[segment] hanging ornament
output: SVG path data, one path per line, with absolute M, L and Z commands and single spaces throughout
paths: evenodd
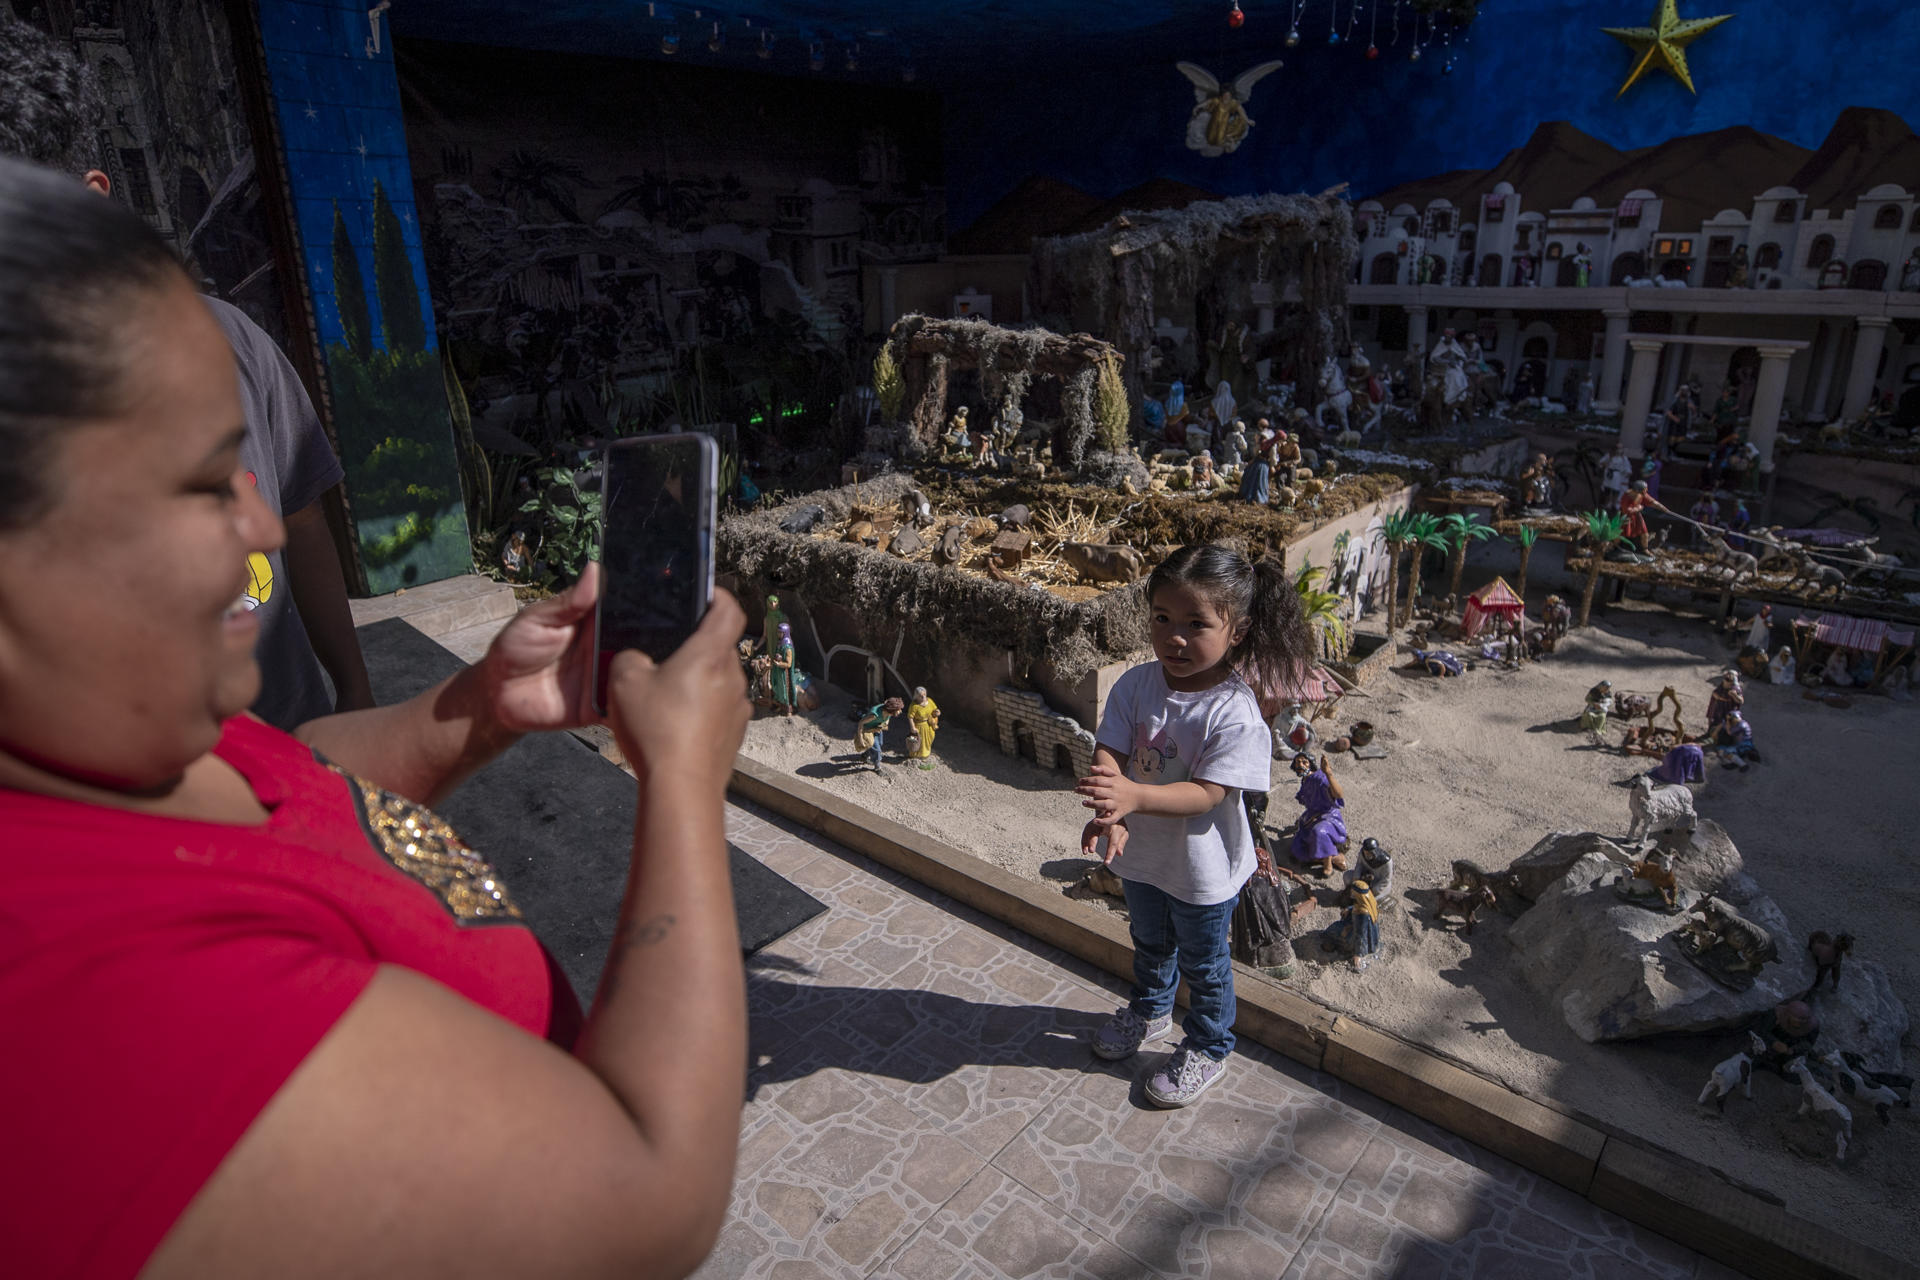
M 1302 39 L 1297 29 L 1293 29 L 1288 32 L 1284 42 L 1287 48 L 1292 48 L 1297 47 Z
M 1337 30 L 1338 16 L 1338 4 L 1330 8 L 1330 22 L 1327 43 L 1331 45 L 1338 45 L 1340 38 Z
M 1448 75 L 1452 74 L 1454 67 L 1454 62 L 1450 58 L 1442 64 L 1442 74 Z
M 1409 60 L 1416 63 L 1420 61 L 1422 55 L 1420 47 L 1417 44 L 1411 51 Z
M 720 54 L 724 47 L 724 38 L 718 22 L 714 22 L 711 33 L 706 43 L 709 53 Z
M 1370 11 L 1369 43 L 1364 56 L 1369 60 L 1378 60 L 1380 53 L 1377 43 L 1378 13 L 1378 0 L 1373 0 Z
M 1227 25 L 1233 29 L 1239 29 L 1244 25 L 1245 15 L 1237 0 L 1235 0 L 1227 17 Z
M 661 35 L 660 47 L 663 55 L 672 56 L 678 53 L 681 38 L 676 34 L 669 33 Z
M 1365 55 L 1368 60 L 1377 60 L 1380 56 L 1380 49 L 1374 45 L 1370 45 L 1366 50 Z
M 759 59 L 764 61 L 772 59 L 774 47 L 774 37 L 771 31 L 763 28 L 755 52 Z

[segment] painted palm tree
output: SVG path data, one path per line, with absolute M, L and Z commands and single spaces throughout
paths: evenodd
M 1294 585 L 1305 619 L 1320 639 L 1320 657 L 1336 660 L 1344 658 L 1349 648 L 1349 633 L 1347 621 L 1340 612 L 1345 597 L 1321 587 L 1327 570 L 1304 562 L 1294 577 Z
M 524 216 L 531 217 L 540 204 L 568 222 L 581 223 L 582 219 L 574 198 L 574 189 L 596 187 L 580 165 L 556 160 L 527 150 L 515 150 L 493 171 L 497 184 L 497 198 L 518 208 Z
M 1414 515 L 1407 511 L 1400 511 L 1384 517 L 1379 535 L 1387 550 L 1387 575 L 1385 593 L 1387 608 L 1386 630 L 1390 636 L 1398 622 L 1398 602 L 1397 595 L 1399 562 L 1406 549 L 1415 542 Z M 1920 505 L 1915 510 L 1920 513 Z
M 1517 539 L 1521 549 L 1521 556 L 1517 580 L 1516 593 L 1521 599 L 1524 606 L 1528 572 L 1531 555 L 1538 538 L 1538 530 L 1533 526 L 1523 523 L 1518 530 Z
M 1429 513 L 1421 513 L 1413 518 L 1412 556 L 1404 617 L 1410 621 L 1419 593 L 1424 555 L 1428 549 L 1445 550 L 1448 546 L 1439 518 Z
M 1589 567 L 1576 626 L 1583 628 L 1589 624 L 1590 613 L 1605 554 L 1624 537 L 1624 517 L 1621 513 L 1595 509 L 1584 515 L 1588 535 L 1591 541 Z
M 1467 552 L 1470 544 L 1497 536 L 1494 528 L 1484 522 L 1484 517 L 1476 513 L 1469 515 L 1452 513 L 1439 520 L 1440 532 L 1451 554 L 1449 594 L 1458 600 Z

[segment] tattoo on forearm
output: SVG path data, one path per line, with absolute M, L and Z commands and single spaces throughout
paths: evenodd
M 596 1005 L 610 997 L 619 986 L 620 962 L 628 951 L 653 946 L 664 940 L 676 922 L 675 915 L 663 913 L 634 925 L 623 922 L 617 929 L 611 944 L 602 981 L 596 1000 Z
M 628 949 L 642 948 L 654 945 L 664 940 L 676 922 L 676 918 L 670 914 L 660 914 L 630 928 L 623 924 L 616 936 L 613 949 L 616 955 Z

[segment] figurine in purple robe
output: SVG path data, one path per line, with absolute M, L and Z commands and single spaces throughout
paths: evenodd
M 1292 768 L 1301 781 L 1295 798 L 1303 807 L 1290 847 L 1291 854 L 1297 861 L 1314 863 L 1316 875 L 1326 876 L 1333 866 L 1341 845 L 1347 842 L 1348 834 L 1344 819 L 1344 798 L 1338 785 L 1330 776 L 1324 755 L 1318 761 L 1303 752 L 1294 758 Z
M 1675 747 L 1667 753 L 1660 765 L 1651 770 L 1649 776 L 1658 783 L 1671 785 L 1705 781 L 1704 754 L 1702 747 L 1692 743 L 1686 743 Z

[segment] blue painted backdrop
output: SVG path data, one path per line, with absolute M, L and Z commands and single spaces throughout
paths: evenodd
M 1490 167 L 1546 120 L 1563 120 L 1622 149 L 1743 123 L 1814 149 L 1845 106 L 1885 107 L 1920 125 L 1920 7 L 1895 0 L 1679 0 L 1682 18 L 1738 13 L 1689 48 L 1697 97 L 1660 71 L 1614 99 L 1631 65 L 1630 51 L 1599 28 L 1646 25 L 1655 0 L 1488 0 L 1464 43 L 1456 38 L 1450 75 L 1444 45 L 1431 45 L 1419 63 L 1408 61 L 1409 27 L 1403 15 L 1401 45 L 1388 48 L 1383 25 L 1379 60 L 1366 60 L 1367 3 L 1354 40 L 1328 45 L 1329 5 L 1310 0 L 1298 48 L 1285 49 L 1288 5 L 1242 1 L 1248 22 L 1236 33 L 1217 20 L 1167 26 L 1154 41 L 1118 46 L 1090 40 L 1079 57 L 1050 53 L 1006 63 L 983 57 L 972 82 L 946 85 L 951 223 L 962 228 L 1031 171 L 1061 179 L 1106 197 L 1153 177 L 1171 177 L 1226 194 L 1271 190 L 1318 190 L 1348 180 L 1358 196 L 1452 169 Z M 1182 137 L 1193 94 L 1172 63 L 1194 60 L 1224 79 L 1275 56 L 1287 65 L 1256 88 L 1250 110 L 1257 126 L 1239 152 L 1210 160 L 1184 148 Z
M 258 0 L 262 36 L 318 331 L 325 355 L 334 422 L 368 588 L 376 594 L 465 572 L 471 563 L 461 486 L 428 294 L 389 32 L 382 16 L 377 50 L 365 0 Z M 369 322 L 356 338 L 341 312 L 357 310 L 351 285 L 343 296 L 337 273 L 354 270 Z

